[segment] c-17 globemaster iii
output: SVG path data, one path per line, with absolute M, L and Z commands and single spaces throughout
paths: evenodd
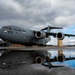
M 39 31 L 35 30 L 37 31 L 34 30 L 24 29 L 17 26 L 13 26 L 9 25 L 10 26 L 5 26 L 0 29 L 0 38 L 8 42 L 21 44 L 30 45 L 46 45 L 46 43 L 50 41 L 50 37 L 48 36 L 53 36 L 58 38 L 59 39 L 64 39 L 65 35 L 66 36 L 70 37 L 68 36 L 74 36 L 75 38 L 75 35 L 69 34 L 64 34 L 61 32 L 57 33 L 53 33 L 49 31 L 52 29 L 64 29 L 60 27 L 51 27 L 49 26 L 43 29 L 42 29 Z M 48 30 L 46 32 L 43 30 Z
M 5 26 L 3 26 L 0 30 L 0 38 L 7 42 L 8 45 L 9 42 L 19 44 L 23 44 L 27 46 L 37 45 L 41 45 L 46 46 L 46 43 L 50 41 L 50 37 L 48 36 L 53 36 L 61 40 L 63 40 L 65 36 L 71 37 L 69 36 L 75 37 L 75 35 L 69 34 L 64 34 L 61 32 L 57 33 L 53 33 L 49 31 L 52 29 L 64 29 L 60 27 L 53 27 L 47 26 L 49 27 L 44 28 L 39 31 L 35 30 L 37 31 L 33 30 L 25 29 L 17 26 L 7 25 Z M 39 57 L 41 55 L 45 55 L 43 56 L 47 57 L 45 56 L 50 57 L 50 54 L 46 51 L 39 51 L 41 52 L 37 51 L 36 51 L 39 55 L 39 56 L 37 55 L 35 59 L 36 62 L 39 63 L 41 62 L 42 58 Z M 7 51 L 1 50 L 0 54 L 1 52 L 2 54 L 1 55 Z M 59 56 L 62 57 L 62 61 L 66 58 L 63 56 Z M 57 61 L 55 60 L 57 59 L 53 60 L 51 61 Z M 44 58 L 47 59 L 49 62 L 48 58 Z M 59 58 L 58 60 L 60 60 Z

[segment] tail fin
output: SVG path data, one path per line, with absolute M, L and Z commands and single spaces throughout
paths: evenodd
M 61 27 L 53 27 L 49 26 L 43 29 L 41 29 L 41 31 L 46 30 L 48 31 L 46 32 L 50 32 L 51 29 L 64 29 Z

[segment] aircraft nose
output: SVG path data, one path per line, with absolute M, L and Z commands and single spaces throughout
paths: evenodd
M 0 30 L 0 37 L 1 35 L 1 28 Z
M 1 29 L 0 30 L 0 39 L 2 34 L 3 33 Z

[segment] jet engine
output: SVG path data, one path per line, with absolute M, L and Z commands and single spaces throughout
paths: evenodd
M 36 55 L 35 62 L 36 63 L 41 63 L 46 61 L 47 59 L 45 58 L 49 58 L 51 55 L 52 54 L 46 51 L 37 51 L 38 55 L 37 57 Z
M 35 63 L 39 63 L 38 64 L 42 62 L 42 58 L 38 56 L 37 58 L 36 56 Z
M 62 32 L 58 32 L 60 33 L 57 33 L 56 37 L 60 40 L 63 40 L 64 38 L 64 34 Z
M 43 32 L 38 31 L 35 33 L 35 37 L 38 38 L 45 38 L 46 36 L 47 35 Z
M 66 61 L 65 60 L 65 55 L 61 54 L 59 56 L 58 54 L 57 61 L 62 62 Z

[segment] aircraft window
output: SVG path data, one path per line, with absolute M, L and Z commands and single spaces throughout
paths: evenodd
M 3 27 L 1 28 L 5 28 L 7 27 Z
M 12 28 L 10 27 L 2 27 L 7 29 L 9 30 L 12 30 Z
M 16 31 L 18 30 L 16 29 L 12 29 Z
M 12 28 L 8 27 L 9 30 L 12 30 Z
M 18 31 L 21 31 L 19 28 Z
M 8 30 L 8 27 L 4 27 L 2 28 L 7 28 Z

